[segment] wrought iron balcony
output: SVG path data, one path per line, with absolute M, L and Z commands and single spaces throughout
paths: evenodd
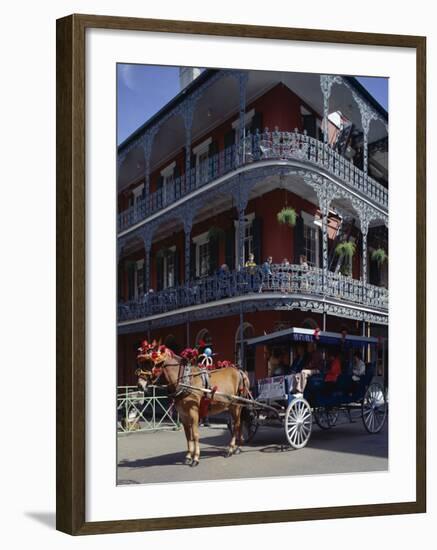
M 139 199 L 135 205 L 121 212 L 118 217 L 118 230 L 123 231 L 163 208 L 172 204 L 189 193 L 238 168 L 258 161 L 275 160 L 297 160 L 325 170 L 330 174 L 336 177 L 352 190 L 358 191 L 384 208 L 388 208 L 388 191 L 385 187 L 356 167 L 353 163 L 336 152 L 330 146 L 297 131 L 266 131 L 247 135 L 241 147 L 231 146 L 210 157 L 191 170 L 188 176 L 184 175 L 180 177 L 168 179 L 164 187 Z
M 187 285 L 182 285 L 157 292 L 150 292 L 141 299 L 126 302 L 118 305 L 118 322 L 140 319 L 173 311 L 187 307 L 212 303 L 222 300 L 250 295 L 257 299 L 262 299 L 263 294 L 294 295 L 309 296 L 313 298 L 338 300 L 349 304 L 372 308 L 386 312 L 388 308 L 388 290 L 333 272 L 328 272 L 326 283 L 324 284 L 323 271 L 319 268 L 306 268 L 299 265 L 272 265 L 270 273 L 265 273 L 261 267 L 231 271 L 192 281 Z

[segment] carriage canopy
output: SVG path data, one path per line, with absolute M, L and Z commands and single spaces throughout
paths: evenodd
M 378 338 L 372 337 L 352 335 L 340 333 L 295 327 L 287 329 L 278 331 L 246 340 L 246 346 L 253 347 L 260 345 L 266 346 L 271 345 L 288 345 L 292 343 L 305 342 L 315 342 L 327 345 L 345 345 L 358 348 L 367 345 L 378 346 Z

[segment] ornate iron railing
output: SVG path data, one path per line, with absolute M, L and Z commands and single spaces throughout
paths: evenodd
M 333 272 L 328 272 L 326 283 L 324 279 L 323 270 L 319 268 L 307 268 L 292 264 L 287 266 L 277 265 L 271 266 L 270 273 L 266 273 L 261 267 L 231 271 L 192 281 L 187 285 L 182 285 L 156 292 L 150 292 L 140 299 L 118 304 L 118 322 L 133 320 L 177 310 L 186 307 L 211 303 L 221 300 L 252 294 L 257 297 L 263 293 L 276 293 L 281 295 L 294 294 L 308 295 L 316 297 L 336 299 L 357 305 L 373 307 L 382 310 L 388 310 L 388 290 Z
M 323 169 L 340 179 L 343 183 L 352 189 L 358 191 L 382 207 L 387 208 L 388 204 L 388 191 L 385 187 L 356 167 L 353 163 L 336 152 L 331 146 L 297 131 L 266 131 L 247 135 L 239 149 L 234 145 L 227 148 L 210 157 L 191 169 L 189 174 L 167 180 L 165 186 L 145 197 L 140 198 L 135 205 L 121 212 L 118 217 L 118 230 L 122 231 L 143 220 L 149 215 L 154 213 L 167 206 L 171 205 L 182 197 L 243 165 L 264 160 L 298 160 Z
M 174 407 L 174 403 L 165 395 L 157 393 L 160 388 L 153 386 L 149 386 L 148 394 L 144 396 L 144 393 L 134 386 L 117 386 L 117 412 L 118 420 L 117 424 L 118 432 L 126 433 L 138 431 L 152 431 L 166 429 L 180 429 L 180 423 L 178 414 Z

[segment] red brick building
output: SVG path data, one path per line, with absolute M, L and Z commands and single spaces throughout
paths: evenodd
M 139 341 L 145 337 L 161 339 L 177 351 L 210 337 L 219 359 L 240 360 L 253 378 L 265 377 L 267 365 L 266 351 L 251 352 L 244 349 L 244 339 L 293 325 L 386 336 L 388 320 L 388 288 L 386 256 L 388 252 L 388 153 L 387 114 L 354 78 L 309 74 L 222 70 L 205 70 L 169 103 L 118 147 L 118 385 L 134 383 L 135 357 Z M 278 212 L 293 209 L 296 218 L 292 224 L 279 224 Z M 352 256 L 338 254 L 339 243 L 352 243 Z M 245 266 L 252 253 L 256 266 Z M 263 265 L 268 256 L 273 257 L 271 266 Z

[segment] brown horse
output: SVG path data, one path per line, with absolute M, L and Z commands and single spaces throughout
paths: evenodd
M 167 349 L 159 354 L 155 352 L 139 356 L 142 367 L 137 369 L 138 385 L 143 391 L 147 391 L 148 385 L 166 384 L 170 395 L 174 398 L 176 408 L 184 428 L 188 450 L 184 463 L 191 466 L 198 466 L 200 456 L 199 433 L 199 422 L 204 403 L 202 401 L 205 392 L 199 390 L 205 387 L 201 369 L 196 366 L 190 366 L 188 374 L 181 358 Z M 245 373 L 234 367 L 225 367 L 209 371 L 209 385 L 212 390 L 228 395 L 247 397 L 249 393 L 249 381 Z M 240 452 L 241 440 L 241 418 L 242 406 L 214 393 L 210 401 L 207 414 L 211 417 L 229 409 L 232 420 L 232 431 L 231 440 L 225 456 L 229 457 Z M 197 390 L 184 387 L 184 384 L 197 388 Z

